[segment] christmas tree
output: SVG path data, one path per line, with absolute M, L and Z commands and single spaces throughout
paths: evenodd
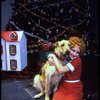
M 44 45 L 48 47 L 57 41 L 65 38 L 66 40 L 69 36 L 76 35 L 83 37 L 86 41 L 86 45 L 87 44 L 89 43 L 88 38 L 89 34 L 89 24 L 91 16 L 90 11 L 90 5 L 88 0 L 14 0 L 14 2 L 15 3 L 11 4 L 13 11 L 13 15 L 9 21 L 9 22 L 7 25 L 6 30 L 23 30 L 25 33 L 27 37 L 28 41 L 28 53 L 38 52 L 38 50 L 40 50 L 41 45 Z M 87 45 L 90 50 L 92 48 L 89 48 L 89 45 Z

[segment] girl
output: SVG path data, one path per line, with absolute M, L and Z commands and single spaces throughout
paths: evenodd
M 83 88 L 82 83 L 80 79 L 81 78 L 82 64 L 80 56 L 84 51 L 85 49 L 85 44 L 83 40 L 78 37 L 71 37 L 70 36 L 69 41 L 71 45 L 71 49 L 69 55 L 70 61 L 64 66 L 57 60 L 56 56 L 51 54 L 51 55 L 53 59 L 54 60 L 50 60 L 49 58 L 49 63 L 54 66 L 56 67 L 58 73 L 64 73 L 64 75 L 60 84 L 59 83 L 59 87 L 58 90 L 54 93 L 53 98 L 52 100 L 82 100 L 83 92 L 82 93 L 83 89 L 82 91 Z

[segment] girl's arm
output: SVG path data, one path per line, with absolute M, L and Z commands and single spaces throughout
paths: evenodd
M 64 73 L 70 71 L 67 66 L 63 66 L 54 54 L 50 54 L 48 58 L 48 60 L 50 64 L 50 65 L 55 66 L 58 73 Z M 52 59 L 51 60 L 51 58 L 52 58 Z

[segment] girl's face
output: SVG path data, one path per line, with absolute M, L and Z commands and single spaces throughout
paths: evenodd
M 78 57 L 80 52 L 80 49 L 78 45 L 75 46 L 75 47 L 71 49 L 69 55 L 71 59 L 74 59 Z

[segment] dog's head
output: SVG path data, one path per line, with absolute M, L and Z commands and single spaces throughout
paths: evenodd
M 65 55 L 68 53 L 69 53 L 70 49 L 70 44 L 68 40 L 63 40 L 59 41 L 54 44 L 54 48 L 56 48 L 54 50 L 56 54 L 60 56 Z

